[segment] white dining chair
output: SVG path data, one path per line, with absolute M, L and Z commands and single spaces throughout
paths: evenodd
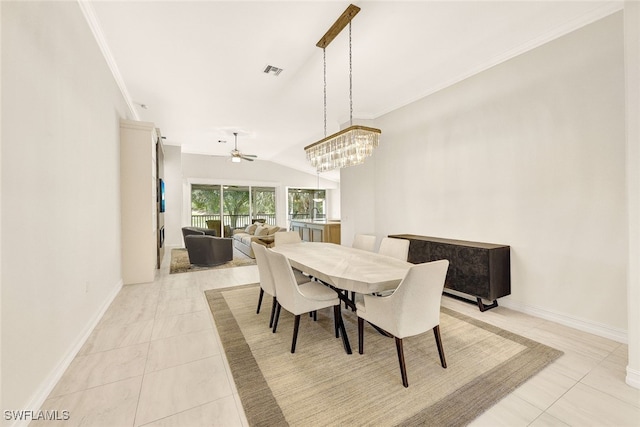
M 392 257 L 399 259 L 403 261 L 407 261 L 410 242 L 406 239 L 402 239 L 394 238 L 384 237 L 381 242 L 378 252 L 380 254 Z
M 421 334 L 432 328 L 435 338 L 442 367 L 447 367 L 439 329 L 440 317 L 440 304 L 446 276 L 449 264 L 449 260 L 441 260 L 416 265 L 410 268 L 404 279 L 391 295 L 383 297 L 371 295 L 364 295 L 362 302 L 356 303 L 358 322 L 359 353 L 364 354 L 364 320 L 395 337 L 396 347 L 403 385 L 408 388 L 408 383 L 404 355 L 403 338 Z
M 273 325 L 274 316 L 277 304 L 277 298 L 275 285 L 270 266 L 267 259 L 266 251 L 266 247 L 253 241 L 251 244 L 255 257 L 258 269 L 260 283 L 260 290 L 256 314 L 259 314 L 263 297 L 265 292 L 272 297 L 272 305 L 269 326 L 271 329 Z
M 315 281 L 311 281 L 301 284 L 297 284 L 288 259 L 283 255 L 267 249 L 266 254 L 274 279 L 277 297 L 277 302 L 275 316 L 273 324 L 273 332 L 276 333 L 281 307 L 294 315 L 294 327 L 291 348 L 291 353 L 295 352 L 301 314 L 313 312 L 325 308 L 333 306 L 334 310 L 335 334 L 337 339 L 341 334 L 344 348 L 348 355 L 352 353 L 341 315 L 340 302 L 337 292 Z
M 260 314 L 261 305 L 263 298 L 265 292 L 272 297 L 272 306 L 270 318 L 269 327 L 272 328 L 273 324 L 275 309 L 277 305 L 277 298 L 275 286 L 270 266 L 267 259 L 265 246 L 255 242 L 252 242 L 251 244 L 255 257 L 258 268 L 260 283 L 260 290 L 256 314 Z M 299 271 L 294 269 L 293 271 L 297 283 L 299 284 L 308 282 L 310 278 Z
M 371 235 L 355 234 L 353 243 L 351 247 L 371 252 L 375 251 L 376 236 Z
M 299 232 L 295 231 L 284 231 L 280 232 L 276 232 L 274 235 L 274 246 L 282 245 L 283 244 L 298 243 L 302 242 Z

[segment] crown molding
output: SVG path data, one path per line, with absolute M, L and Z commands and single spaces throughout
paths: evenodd
M 373 115 L 375 119 L 424 98 L 482 72 L 554 40 L 624 9 L 624 1 L 618 0 L 604 1 L 603 4 L 576 18 L 571 20 L 512 49 L 502 54 L 490 58 L 486 61 L 478 65 L 469 71 L 454 77 L 445 83 L 431 88 L 424 92 L 384 110 Z
M 118 86 L 132 116 L 136 120 L 140 120 L 139 116 L 117 65 L 114 59 L 99 23 L 97 19 L 93 8 L 89 0 L 77 0 L 79 6 L 92 32 Z

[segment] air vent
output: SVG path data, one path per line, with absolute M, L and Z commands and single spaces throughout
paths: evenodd
M 267 65 L 263 72 L 266 74 L 271 74 L 275 76 L 278 76 L 283 70 L 284 69 L 280 68 L 270 65 Z

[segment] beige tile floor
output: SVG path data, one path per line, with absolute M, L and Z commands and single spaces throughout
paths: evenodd
M 247 422 L 223 351 L 203 294 L 204 290 L 258 282 L 257 266 L 169 275 L 167 258 L 153 283 L 125 286 L 48 398 L 42 409 L 70 410 L 71 420 L 59 422 L 65 426 L 246 426 Z M 475 306 L 445 297 L 442 305 L 565 351 L 564 356 L 508 396 L 473 422 L 472 426 L 640 426 L 640 391 L 627 386 L 624 381 L 628 350 L 625 345 L 501 307 L 481 314 Z M 31 425 L 40 426 L 46 423 L 40 421 Z

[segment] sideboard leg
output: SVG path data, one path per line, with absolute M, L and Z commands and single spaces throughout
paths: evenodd
M 477 297 L 477 301 L 479 309 L 482 312 L 486 311 L 493 308 L 498 307 L 498 303 L 497 300 L 494 300 L 490 305 L 486 305 L 483 303 L 481 298 Z

